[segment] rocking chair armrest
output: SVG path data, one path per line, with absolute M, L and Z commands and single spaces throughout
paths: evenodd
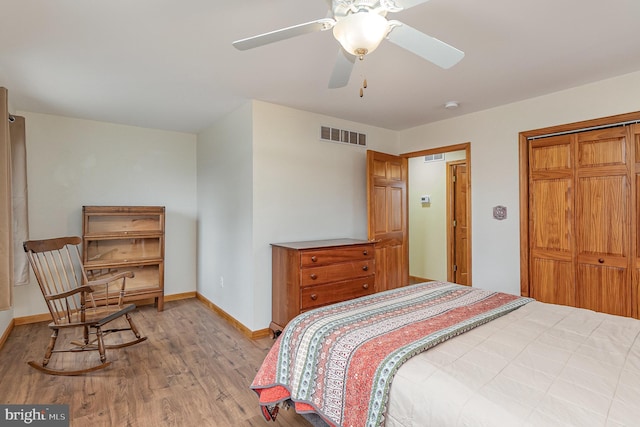
M 73 289 L 55 294 L 46 295 L 45 298 L 47 300 L 55 300 L 65 298 L 78 293 L 91 293 L 94 291 L 91 287 L 87 285 L 83 285 Z
M 107 285 L 115 281 L 126 278 L 133 278 L 135 274 L 131 271 L 125 271 L 106 277 L 99 279 L 90 281 L 86 284 L 91 287 L 98 287 L 102 286 Z M 124 290 L 125 285 L 125 281 L 123 279 L 121 289 Z

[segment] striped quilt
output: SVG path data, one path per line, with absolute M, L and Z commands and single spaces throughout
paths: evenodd
M 427 282 L 367 296 L 303 313 L 289 323 L 268 353 L 251 386 L 257 392 L 265 419 L 275 419 L 280 404 L 292 401 L 299 413 L 317 413 L 328 425 L 351 427 L 364 426 L 371 427 L 383 425 L 388 393 L 393 376 L 402 364 L 413 356 L 448 339 L 501 316 L 533 300 L 532 299 L 441 282 Z

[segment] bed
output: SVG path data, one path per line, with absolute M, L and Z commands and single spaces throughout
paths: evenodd
M 316 425 L 412 427 L 425 426 L 628 426 L 640 424 L 640 321 L 586 310 L 537 302 L 532 299 L 440 282 L 429 282 L 372 295 L 304 313 L 289 323 L 266 357 L 251 386 L 257 392 L 265 419 L 275 419 L 279 407 L 291 405 Z

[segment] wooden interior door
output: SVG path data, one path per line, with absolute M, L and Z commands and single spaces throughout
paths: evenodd
M 376 292 L 405 286 L 409 283 L 408 272 L 407 188 L 408 172 L 408 162 L 407 158 L 369 150 L 367 154 L 367 200 L 368 222 L 368 239 L 376 242 Z
M 469 190 L 467 168 L 466 160 L 462 160 L 447 163 L 447 188 L 448 210 L 447 214 L 449 226 L 448 233 L 448 255 L 447 259 L 448 271 L 448 275 L 447 280 L 454 283 L 470 286 L 471 284 L 470 278 L 468 234 L 469 212 Z
M 530 225 L 529 245 L 530 259 L 529 263 L 531 296 L 539 301 L 572 306 L 576 305 L 575 271 L 574 190 L 574 152 L 571 134 L 531 141 L 529 145 L 529 217 Z
M 603 312 L 625 316 L 631 316 L 631 239 L 631 159 L 626 127 L 611 128 L 576 134 L 576 244 L 577 266 L 576 289 L 577 306 Z

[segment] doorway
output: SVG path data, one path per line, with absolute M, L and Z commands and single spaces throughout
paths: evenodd
M 432 280 L 448 281 L 471 286 L 470 167 L 470 143 L 455 145 L 403 154 L 409 160 L 408 199 L 409 273 L 410 283 L 415 283 Z

